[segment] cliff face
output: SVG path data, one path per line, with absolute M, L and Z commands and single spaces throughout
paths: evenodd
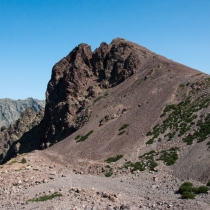
M 81 44 L 77 47 L 66 57 L 61 60 L 53 67 L 51 79 L 48 84 L 46 95 L 46 103 L 45 114 L 42 125 L 43 139 L 44 144 L 48 143 L 53 143 L 61 140 L 83 126 L 87 122 L 90 117 L 91 113 L 89 106 L 92 102 L 91 100 L 97 96 L 106 89 L 113 87 L 124 81 L 127 78 L 134 74 L 136 70 L 141 68 L 145 62 L 150 56 L 151 52 L 142 47 L 138 46 L 123 39 L 114 39 L 110 45 L 103 42 L 94 52 L 91 52 L 90 46 L 86 44 Z M 47 145 L 43 145 L 44 148 Z
M 39 100 L 31 98 L 27 98 L 26 100 L 14 100 L 6 98 L 4 99 L 0 99 L 0 129 L 3 125 L 4 126 L 8 127 L 10 124 L 16 123 L 14 122 L 19 118 L 21 114 L 26 108 L 31 107 L 37 114 L 42 107 L 42 110 L 45 106 L 45 101 L 43 100 Z

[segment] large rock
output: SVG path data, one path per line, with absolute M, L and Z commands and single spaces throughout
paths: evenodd
M 91 113 L 88 108 L 93 98 L 97 97 L 97 95 L 105 89 L 113 87 L 124 81 L 127 78 L 134 74 L 143 64 L 148 57 L 150 51 L 149 51 L 142 47 L 136 45 L 123 39 L 114 39 L 110 45 L 103 42 L 94 52 L 91 51 L 91 47 L 86 44 L 81 44 L 77 47 L 67 56 L 61 60 L 53 67 L 51 79 L 48 84 L 46 95 L 46 102 L 45 115 L 41 126 L 43 135 L 43 149 L 47 143 L 53 144 L 53 143 L 61 140 L 83 126 L 87 121 Z

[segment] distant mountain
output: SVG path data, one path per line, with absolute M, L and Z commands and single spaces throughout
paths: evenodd
M 24 100 L 14 100 L 7 98 L 3 98 L 5 99 L 0 99 L 0 128 L 3 126 L 7 127 L 11 124 L 12 124 L 19 118 L 21 114 L 25 109 L 30 107 L 37 113 L 38 113 L 40 109 L 45 107 L 45 101 L 43 100 L 39 100 L 31 98 L 28 98 Z

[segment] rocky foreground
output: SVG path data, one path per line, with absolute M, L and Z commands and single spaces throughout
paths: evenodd
M 129 169 L 125 170 L 115 169 L 112 177 L 105 177 L 103 173 L 95 171 L 95 175 L 89 174 L 83 174 L 83 172 L 77 169 L 70 169 L 67 163 L 52 154 L 48 154 L 43 151 L 36 151 L 27 155 L 21 155 L 0 167 L 0 198 L 1 202 L 0 209 L 50 209 L 54 210 L 61 209 L 65 210 L 70 209 L 150 209 L 154 210 L 163 209 L 175 209 L 205 210 L 210 209 L 210 194 L 198 194 L 194 200 L 186 200 L 180 199 L 180 195 L 176 193 L 179 187 L 185 180 L 180 180 L 171 175 L 170 168 L 163 166 L 154 172 L 149 171 L 141 172 L 140 171 L 130 172 Z M 204 184 L 190 180 L 186 180 L 193 182 L 196 187 Z M 48 196 L 52 196 L 49 200 L 43 201 Z M 56 197 L 52 198 L 53 194 Z

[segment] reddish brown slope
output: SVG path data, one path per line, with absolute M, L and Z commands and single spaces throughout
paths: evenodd
M 161 151 L 177 145 L 180 149 L 179 156 L 183 163 L 175 166 L 180 172 L 175 175 L 187 177 L 190 173 L 190 169 L 184 172 L 182 165 L 192 164 L 194 162 L 194 170 L 200 163 L 195 161 L 197 156 L 192 159 L 185 161 L 184 157 L 188 155 L 192 148 L 197 147 L 202 147 L 196 145 L 185 147 L 186 143 L 182 142 L 183 136 L 179 137 L 177 133 L 171 142 L 167 140 L 167 136 L 161 134 L 162 142 L 156 141 L 150 145 L 144 144 L 151 138 L 146 135 L 154 126 L 163 122 L 164 118 L 159 117 L 167 104 L 177 104 L 183 100 L 185 95 L 193 91 L 197 91 L 200 93 L 192 97 L 192 103 L 198 95 L 204 93 L 199 92 L 206 80 L 207 75 L 178 63 L 174 62 L 156 54 L 138 45 L 123 39 L 116 39 L 109 45 L 104 43 L 91 55 L 90 48 L 86 45 L 80 45 L 76 50 L 83 48 L 82 53 L 88 51 L 88 56 L 79 56 L 80 60 L 78 68 L 72 70 L 66 69 L 67 72 L 75 71 L 77 76 L 71 77 L 64 77 L 53 76 L 49 84 L 60 84 L 53 81 L 57 78 L 64 80 L 70 80 L 69 87 L 76 87 L 71 94 L 64 88 L 57 90 L 58 85 L 51 89 L 58 91 L 64 91 L 62 100 L 58 100 L 60 96 L 48 88 L 47 94 L 48 98 L 45 119 L 48 123 L 48 126 L 54 127 L 55 131 L 54 136 L 50 135 L 46 135 L 45 141 L 53 142 L 57 140 L 62 140 L 65 136 L 70 135 L 59 143 L 50 148 L 45 152 L 60 156 L 73 165 L 84 164 L 88 164 L 92 161 L 99 162 L 119 154 L 123 154 L 125 159 L 121 161 L 129 160 L 136 161 L 140 155 L 152 150 Z M 200 174 L 196 170 L 191 177 L 197 179 L 206 180 L 208 176 L 205 167 L 208 163 L 209 153 L 206 148 L 198 151 L 205 153 L 203 167 L 199 168 Z M 91 131 L 93 131 L 84 142 L 76 142 L 75 138 L 79 135 L 84 136 Z M 56 112 L 56 117 L 52 115 L 50 118 L 48 109 L 53 111 L 53 106 L 60 108 Z M 120 135 L 119 128 L 125 124 L 129 124 L 124 134 Z M 64 115 L 60 115 L 59 110 L 63 110 L 64 104 L 68 107 Z M 51 104 L 50 97 L 57 97 L 57 104 Z M 73 86 L 70 79 L 80 78 L 80 82 L 74 82 Z M 201 84 L 198 89 L 196 85 L 199 80 Z M 59 122 L 55 121 L 61 117 L 65 117 Z M 75 66 L 76 60 L 69 64 Z M 61 66 L 62 61 L 56 65 Z M 63 72 L 58 75 L 66 75 Z M 166 133 L 170 131 L 169 127 Z M 60 135 L 59 139 L 56 133 Z M 65 131 L 65 135 L 61 134 Z M 186 133 L 185 136 L 190 134 Z

